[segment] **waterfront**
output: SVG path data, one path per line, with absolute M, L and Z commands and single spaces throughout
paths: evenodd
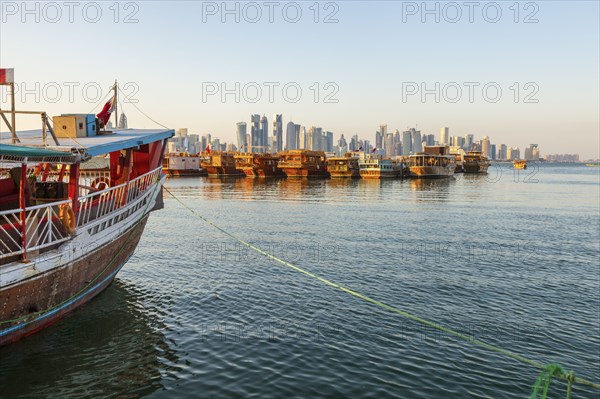
M 109 289 L 89 304 L 56 325 L 15 344 L 0 348 L 0 397 L 79 397 L 83 395 L 125 397 L 354 397 L 358 396 L 426 398 L 467 397 L 527 397 L 539 370 L 424 328 L 248 251 L 194 216 L 165 193 L 165 209 L 151 215 L 139 248 Z M 296 265 L 389 304 L 542 362 L 556 361 L 595 381 L 600 367 L 599 284 L 598 264 L 600 180 L 598 170 L 580 165 L 546 165 L 518 174 L 507 165 L 498 177 L 492 167 L 487 177 L 462 175 L 446 180 L 280 180 L 185 178 L 167 180 L 167 187 L 188 205 L 225 229 Z M 574 397 L 598 397 L 598 392 L 575 386 Z M 552 382 L 551 397 L 564 397 L 564 383 Z

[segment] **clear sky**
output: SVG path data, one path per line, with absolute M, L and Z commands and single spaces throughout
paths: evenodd
M 600 132 L 599 1 L 474 2 L 426 2 L 427 11 L 422 2 L 366 1 L 300 2 L 228 2 L 226 7 L 234 12 L 226 15 L 223 2 L 184 1 L 100 2 L 52 3 L 30 2 L 26 11 L 22 2 L 1 1 L 0 66 L 14 68 L 18 87 L 26 90 L 26 109 L 41 109 L 53 114 L 98 112 L 96 83 L 106 90 L 116 77 L 121 84 L 132 83 L 125 91 L 138 101 L 137 105 L 156 120 L 172 128 L 187 127 L 191 133 L 208 134 L 233 142 L 236 121 L 249 121 L 251 113 L 267 114 L 270 124 L 273 113 L 283 113 L 284 125 L 290 120 L 308 127 L 315 125 L 345 136 L 356 134 L 372 140 L 379 124 L 386 123 L 390 130 L 416 126 L 423 132 L 439 135 L 440 127 L 449 126 L 451 135 L 488 135 L 493 143 L 524 147 L 530 143 L 538 143 L 543 153 L 579 153 L 582 158 L 599 158 Z M 131 127 L 156 127 L 130 104 L 122 103 Z M 31 118 L 17 122 L 20 129 L 38 127 Z M 222 84 L 232 92 L 221 99 Z M 239 81 L 239 103 L 234 96 Z M 269 85 L 273 86 L 273 99 L 269 99 Z M 469 84 L 473 89 L 473 99 L 469 100 Z M 422 99 L 422 88 L 431 91 Z M 259 97 L 255 86 L 263 90 Z

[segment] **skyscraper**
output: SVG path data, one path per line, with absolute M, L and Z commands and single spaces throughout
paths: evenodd
M 333 132 L 331 132 L 327 131 L 324 135 L 326 139 L 326 144 L 325 151 L 328 152 L 332 152 L 333 150 Z
M 343 134 L 342 133 L 337 143 L 340 152 L 340 156 L 345 154 L 348 150 L 348 145 L 345 138 Z
M 500 147 L 499 147 L 497 159 L 502 160 L 506 160 L 507 158 L 507 146 L 504 144 L 500 144 Z
M 127 118 L 125 114 L 126 113 L 121 113 L 119 120 L 119 124 L 118 128 L 123 129 L 127 129 L 128 127 Z
M 375 144 L 376 148 L 381 149 L 383 146 L 383 137 L 380 131 L 376 131 L 375 140 Z
M 261 145 L 262 139 L 262 133 L 260 127 L 260 119 L 261 121 L 260 115 L 256 114 L 251 115 L 251 152 L 260 152 L 259 149 Z
M 383 146 L 384 151 L 386 156 L 392 157 L 396 156 L 395 149 L 394 138 L 394 134 L 392 133 L 386 133 L 384 137 Z
M 412 134 L 410 130 L 402 132 L 402 155 L 405 156 L 409 156 L 412 151 Z
M 494 160 L 496 159 L 496 144 L 492 144 L 491 143 L 490 148 L 491 159 Z
M 278 152 L 282 150 L 283 144 L 283 133 L 282 114 L 275 114 L 273 118 L 273 135 L 275 139 L 276 147 L 271 150 L 274 152 Z
M 268 131 L 268 120 L 264 114 L 261 119 L 260 124 L 262 136 L 262 143 L 261 145 L 262 147 L 260 152 L 265 153 L 263 152 L 268 152 L 268 148 L 270 143 Z
M 481 147 L 482 155 L 488 158 L 491 158 L 490 149 L 491 151 L 490 145 L 490 141 L 488 136 L 484 136 L 481 142 Z
M 525 160 L 532 161 L 536 160 L 535 161 L 539 160 L 539 148 L 537 144 L 531 144 L 525 149 L 524 156 Z
M 411 129 L 412 141 L 412 152 L 414 153 L 418 153 L 423 152 L 421 134 L 421 132 L 414 129 Z
M 349 150 L 351 151 L 355 151 L 359 149 L 359 142 L 358 135 L 353 135 L 355 136 L 352 136 L 349 146 Z
M 511 147 L 507 149 L 507 159 L 510 160 L 520 159 L 520 151 L 518 147 Z
M 286 150 L 290 150 L 297 149 L 298 145 L 297 141 L 296 140 L 297 135 L 296 134 L 296 126 L 293 122 L 289 121 L 286 127 L 286 144 L 285 148 Z
M 442 127 L 440 133 L 440 145 L 444 146 L 445 145 L 449 145 L 449 128 L 447 127 Z
M 247 137 L 247 126 L 246 122 L 238 122 L 237 124 L 237 128 L 236 132 L 238 149 L 241 151 L 248 151 L 246 139 Z
M 473 145 L 474 139 L 474 135 L 472 134 L 468 134 L 463 138 L 465 138 L 464 147 L 465 151 L 470 151 Z
M 380 130 L 379 130 L 382 137 L 385 138 L 385 137 L 387 133 L 387 124 L 381 124 L 380 126 Z
M 309 149 L 308 146 L 308 135 L 304 126 L 302 126 L 300 131 L 299 140 L 299 149 Z

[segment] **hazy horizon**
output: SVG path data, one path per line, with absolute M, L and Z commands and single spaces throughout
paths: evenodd
M 209 134 L 234 143 L 236 122 L 250 120 L 250 114 L 266 114 L 271 130 L 273 113 L 283 114 L 284 126 L 291 120 L 308 128 L 313 125 L 349 137 L 355 134 L 372 141 L 380 124 L 388 124 L 388 131 L 418 126 L 422 133 L 439 135 L 440 127 L 450 127 L 450 135 L 489 136 L 492 143 L 524 148 L 531 143 L 539 143 L 542 154 L 578 153 L 582 159 L 600 158 L 599 88 L 600 84 L 598 2 L 520 2 L 516 8 L 513 3 L 478 2 L 472 11 L 461 3 L 427 2 L 429 14 L 420 9 L 422 2 L 374 2 L 341 1 L 313 3 L 273 2 L 273 23 L 269 22 L 269 7 L 262 3 L 226 3 L 232 13 L 223 13 L 221 2 L 146 2 L 108 3 L 81 2 L 70 11 L 60 2 L 54 9 L 46 3 L 29 3 L 28 14 L 19 2 L 2 2 L 0 33 L 0 68 L 14 68 L 18 88 L 29 90 L 23 106 L 21 93 L 17 93 L 17 109 L 46 110 L 49 114 L 98 112 L 109 87 L 116 78 L 141 109 L 157 121 L 174 129 L 185 127 L 193 134 Z M 130 126 L 145 128 L 157 126 L 122 99 L 122 109 L 127 115 Z M 37 128 L 37 119 L 19 117 L 17 129 Z M 222 84 L 231 92 L 221 98 Z M 262 88 L 262 95 L 256 100 L 255 87 Z M 262 13 L 258 22 L 252 22 L 257 10 Z M 3 88 L 1 104 L 6 109 L 6 96 Z M 422 88 L 434 91 L 421 98 Z M 99 87 L 103 89 L 102 97 L 93 92 Z M 469 87 L 473 87 L 473 99 L 469 100 Z M 269 87 L 273 87 L 273 98 L 269 100 Z M 293 23 L 298 8 L 302 15 Z M 303 94 L 293 97 L 298 86 Z

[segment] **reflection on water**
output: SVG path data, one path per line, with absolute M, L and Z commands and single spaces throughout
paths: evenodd
M 402 318 L 293 271 L 248 249 L 196 218 L 165 193 L 165 208 L 151 216 L 137 251 L 111 287 L 97 299 L 52 328 L 0 350 L 0 396 L 108 397 L 257 397 L 475 398 L 509 399 L 528 396 L 539 370 L 444 335 L 437 335 Z M 540 167 L 537 185 L 515 180 L 512 169 L 494 181 L 493 176 L 458 175 L 453 179 L 421 180 L 303 180 L 170 178 L 165 185 L 186 204 L 227 231 L 299 267 L 381 301 L 539 361 L 555 361 L 589 379 L 597 379 L 599 342 L 597 335 L 599 298 L 597 264 L 600 231 L 597 225 L 600 179 L 598 172 L 574 167 Z M 552 381 L 549 397 L 564 397 L 565 383 Z M 598 392 L 576 385 L 576 398 L 598 398 Z
M 129 286 L 116 279 L 107 289 L 92 301 L 53 326 L 11 345 L 0 348 L 0 397 L 55 397 L 59 398 L 78 397 L 105 397 L 119 391 L 122 397 L 141 397 L 161 388 L 161 369 L 165 369 L 165 364 L 174 364 L 178 361 L 167 344 L 161 331 L 165 328 L 160 321 L 148 315 L 141 301 L 146 294 L 137 287 Z

